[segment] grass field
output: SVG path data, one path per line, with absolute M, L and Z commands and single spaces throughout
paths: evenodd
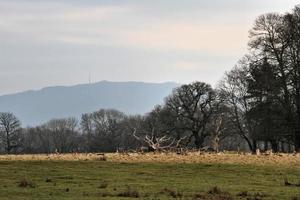
M 53 155 L 49 157 L 45 155 L 29 156 L 0 156 L 0 200 L 12 199 L 16 200 L 31 199 L 51 199 L 55 200 L 66 199 L 90 200 L 99 199 L 202 199 L 228 200 L 233 199 L 257 200 L 262 199 L 282 199 L 293 200 L 300 199 L 300 164 L 299 157 L 291 156 L 268 156 L 270 157 L 243 155 L 189 155 L 196 157 L 168 155 L 171 160 L 164 161 L 165 155 L 148 154 L 144 155 L 128 155 L 110 154 L 104 159 L 95 154 L 90 155 Z

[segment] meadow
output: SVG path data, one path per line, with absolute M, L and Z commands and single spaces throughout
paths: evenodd
M 251 200 L 278 199 L 295 200 L 300 199 L 300 155 L 284 154 L 255 156 L 257 155 L 221 154 L 200 154 L 195 152 L 184 155 L 178 155 L 174 153 L 166 153 L 155 154 L 151 153 L 143 154 L 132 153 L 128 154 L 77 154 L 29 155 L 6 155 L 0 156 L 0 199 L 6 200 L 10 199 L 19 200 L 29 199 L 82 200 L 109 199 L 193 199 L 223 200 L 240 199 Z

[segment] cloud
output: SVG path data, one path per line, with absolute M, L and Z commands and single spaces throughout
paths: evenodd
M 98 1 L 92 1 L 92 4 L 77 1 L 73 4 L 67 1 L 40 1 L 37 3 L 34 1 L 24 1 L 18 5 L 17 1 L 12 0 L 12 2 L 1 2 L 2 6 L 2 12 L 0 12 L 0 30 L 17 33 L 32 40 L 49 41 L 57 41 L 69 44 L 124 47 L 163 50 L 200 51 L 202 52 L 234 54 L 241 51 L 245 52 L 248 38 L 248 31 L 251 22 L 247 20 L 248 15 L 237 8 L 247 6 L 254 9 L 253 5 L 269 5 L 270 1 L 262 3 L 247 1 L 243 4 L 236 0 L 230 0 L 229 2 L 221 1 L 209 3 L 203 0 L 195 1 L 191 0 L 190 3 L 183 4 L 178 1 L 174 1 L 172 5 L 164 3 L 151 3 L 143 1 L 120 2 L 113 4 L 95 3 Z M 282 0 L 278 0 L 274 5 L 282 5 Z M 245 12 L 251 13 L 250 9 Z M 176 12 L 172 10 L 178 8 Z
M 199 63 L 189 62 L 178 62 L 174 64 L 174 67 L 179 70 L 194 70 L 200 67 L 202 65 L 197 64 Z
M 244 47 L 243 43 L 247 40 L 247 33 L 245 33 L 245 27 L 240 27 L 233 24 L 220 24 L 216 23 L 213 25 L 203 22 L 199 23 L 181 22 L 164 22 L 154 26 L 147 28 L 149 29 L 127 31 L 124 35 L 124 41 L 128 41 L 128 45 L 139 46 L 145 48 L 167 49 L 186 50 L 200 51 L 204 52 L 219 53 L 237 52 L 242 51 Z
M 41 39 L 42 40 L 59 40 L 63 41 L 65 37 L 67 41 L 74 41 L 78 40 L 89 41 L 101 37 L 101 39 L 106 40 L 106 39 L 102 37 L 110 27 L 114 27 L 112 22 L 132 11 L 130 6 L 114 5 L 94 5 L 92 6 L 88 4 L 84 5 L 70 5 L 64 1 L 54 1 L 51 3 L 47 2 L 41 3 L 41 0 L 37 4 L 30 1 L 25 1 L 18 4 L 14 1 L 10 2 L 0 2 L 1 7 L 0 18 L 0 31 L 9 32 L 27 37 L 33 40 Z
M 96 80 L 104 79 L 118 81 L 134 80 L 159 82 L 164 81 L 189 82 L 193 80 L 206 81 L 213 84 L 221 77 L 223 72 L 230 69 L 247 50 L 248 31 L 257 16 L 266 12 L 280 12 L 289 11 L 297 0 L 188 0 L 184 1 L 180 0 L 149 1 L 145 0 L 116 0 L 112 1 L 98 0 L 0 0 L 0 56 L 1 64 L 0 93 L 4 93 L 50 85 L 66 85 L 87 81 L 88 73 L 92 73 Z
M 59 15 L 58 17 L 63 20 L 68 21 L 83 22 L 87 22 L 92 21 L 97 22 L 111 18 L 117 16 L 121 14 L 127 13 L 132 11 L 132 8 L 131 8 L 127 6 L 97 6 L 95 7 L 77 8 Z

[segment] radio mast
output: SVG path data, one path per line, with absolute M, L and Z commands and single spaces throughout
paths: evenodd
M 91 73 L 89 73 L 89 85 L 91 85 Z

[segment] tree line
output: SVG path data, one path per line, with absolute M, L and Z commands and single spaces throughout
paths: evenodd
M 237 64 L 231 71 L 226 72 L 215 88 L 204 82 L 195 82 L 178 87 L 167 97 L 162 105 L 158 105 L 150 112 L 144 115 L 129 116 L 119 111 L 111 109 L 103 109 L 90 113 L 83 114 L 79 122 L 76 118 L 54 119 L 40 126 L 28 128 L 21 128 L 21 122 L 11 113 L 0 113 L 0 130 L 1 152 L 14 153 L 91 152 L 105 151 L 109 152 L 135 149 L 144 146 L 151 150 L 167 148 L 209 148 L 216 151 L 223 150 L 244 150 L 255 152 L 257 148 L 264 150 L 271 149 L 276 152 L 281 151 L 291 152 L 300 150 L 300 7 L 295 7 L 291 12 L 284 14 L 271 13 L 262 15 L 258 17 L 249 33 L 249 52 Z

